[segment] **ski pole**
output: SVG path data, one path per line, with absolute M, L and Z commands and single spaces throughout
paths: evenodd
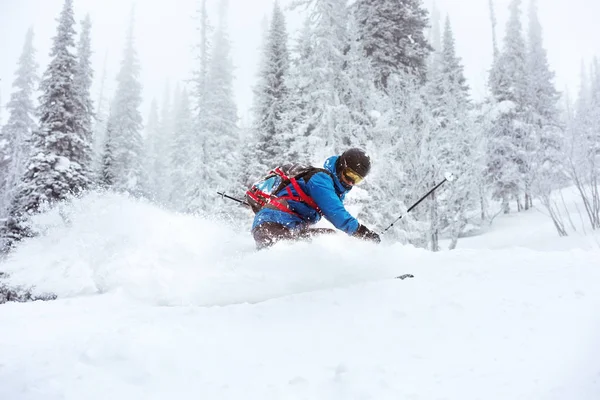
M 243 205 L 250 207 L 250 204 L 242 200 L 226 195 L 225 193 L 218 192 L 216 193 L 222 196 L 222 197 L 227 198 L 231 200 L 235 201 Z
M 401 215 L 390 225 L 381 233 L 382 235 L 388 231 L 395 223 L 402 219 L 404 215 L 408 213 L 416 207 L 432 193 L 436 190 L 447 181 L 450 182 L 454 180 L 455 176 L 451 173 L 446 173 L 444 179 L 424 195 L 406 211 L 406 213 Z

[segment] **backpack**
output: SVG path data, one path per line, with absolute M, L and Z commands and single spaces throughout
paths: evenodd
M 297 182 L 297 180 L 303 178 L 307 182 L 315 174 L 319 172 L 325 172 L 333 177 L 333 176 L 328 170 L 303 164 L 289 163 L 277 167 L 272 170 L 265 176 L 251 186 L 246 192 L 245 199 L 252 209 L 255 214 L 266 206 L 270 206 L 284 212 L 296 214 L 288 208 L 287 200 L 291 200 L 303 202 L 307 204 L 321 213 L 320 209 L 312 199 L 304 193 Z M 288 194 L 277 197 L 277 193 L 287 187 Z M 292 194 L 290 183 L 295 190 L 298 196 Z

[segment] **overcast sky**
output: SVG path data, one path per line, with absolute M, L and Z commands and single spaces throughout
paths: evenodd
M 154 97 L 161 99 L 166 80 L 172 83 L 189 79 L 193 67 L 194 55 L 193 47 L 197 36 L 195 16 L 198 0 L 141 0 L 137 2 L 135 35 L 142 68 L 141 78 L 144 89 L 144 119 L 147 115 L 149 101 Z M 600 0 L 538 0 L 541 21 L 544 31 L 544 38 L 551 66 L 556 73 L 556 87 L 562 91 L 568 86 L 571 92 L 577 92 L 582 59 L 589 61 L 594 55 L 600 55 L 600 24 L 596 23 L 600 11 Z M 0 0 L 0 87 L 3 103 L 8 101 L 16 65 L 28 27 L 33 26 L 35 31 L 35 46 L 38 51 L 39 73 L 42 73 L 48 61 L 48 54 L 63 0 Z M 443 16 L 449 15 L 455 32 L 458 53 L 462 58 L 474 98 L 481 98 L 485 92 L 485 83 L 492 53 L 488 0 L 435 0 Z M 263 17 L 271 12 L 273 0 L 230 0 L 229 30 L 234 50 L 233 58 L 236 69 L 235 91 L 240 117 L 247 117 L 252 100 L 252 92 L 258 61 Z M 108 69 L 107 83 L 112 90 L 121 57 L 131 3 L 124 0 L 74 0 L 77 22 L 87 13 L 91 15 L 93 26 L 92 34 L 96 80 L 92 95 L 96 101 L 105 56 Z M 498 21 L 498 34 L 501 42 L 511 0 L 494 0 Z M 286 10 L 290 33 L 294 34 L 302 24 L 298 11 Z M 211 16 L 214 22 L 217 0 L 208 0 Z M 527 11 L 530 2 L 524 0 L 523 11 Z M 433 0 L 426 0 L 425 5 L 431 9 Z M 290 0 L 281 0 L 284 8 Z

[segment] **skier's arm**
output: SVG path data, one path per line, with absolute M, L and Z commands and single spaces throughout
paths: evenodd
M 335 192 L 334 184 L 332 179 L 327 173 L 319 172 L 312 177 L 306 185 L 308 194 L 315 202 L 322 212 L 324 217 L 333 224 L 336 228 L 345 232 L 350 235 L 354 234 L 357 230 L 359 226 L 359 222 L 346 210 L 342 202 Z

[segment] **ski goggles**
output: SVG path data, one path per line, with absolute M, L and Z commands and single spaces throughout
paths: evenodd
M 348 167 L 347 167 L 343 169 L 342 174 L 347 182 L 352 185 L 356 185 L 360 183 L 364 178 L 352 169 Z

